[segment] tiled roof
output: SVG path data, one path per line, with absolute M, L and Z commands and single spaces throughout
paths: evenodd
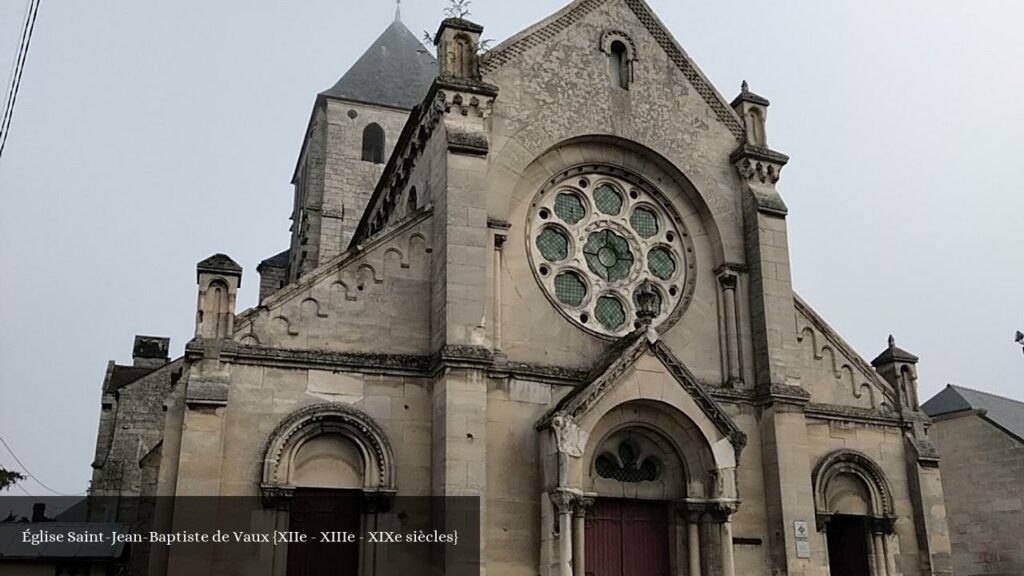
M 968 411 L 980 411 L 983 417 L 1024 443 L 1024 402 L 950 384 L 945 389 L 923 404 L 922 409 L 930 416 L 934 417 Z

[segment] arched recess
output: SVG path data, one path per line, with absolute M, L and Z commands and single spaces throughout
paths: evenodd
M 854 450 L 844 449 L 831 452 L 823 457 L 818 463 L 812 475 L 816 512 L 819 518 L 819 530 L 826 519 L 835 514 L 859 513 L 878 519 L 895 520 L 894 505 L 891 487 L 884 473 L 878 464 L 865 454 Z M 858 497 L 868 501 L 857 502 Z
M 266 444 L 260 486 L 266 502 L 290 494 L 299 484 L 305 487 L 360 490 L 367 494 L 389 494 L 395 491 L 395 477 L 393 452 L 384 432 L 372 418 L 351 406 L 340 404 L 319 404 L 303 408 L 286 417 L 275 429 Z
M 710 443 L 693 420 L 665 403 L 648 400 L 635 400 L 618 405 L 602 417 L 590 432 L 588 444 L 580 463 L 586 467 L 582 471 L 582 491 L 600 496 L 679 501 L 688 498 L 712 498 L 716 493 L 716 484 L 712 481 L 716 464 Z M 625 444 L 636 451 L 634 468 L 643 467 L 645 460 L 650 458 L 657 469 L 653 478 L 617 480 L 609 474 L 601 474 L 602 458 L 613 457 L 612 463 L 630 468 L 620 451 Z
M 855 450 L 840 449 L 823 456 L 812 473 L 817 530 L 824 533 L 829 566 L 832 572 L 894 576 L 898 574 L 896 558 L 900 540 L 895 532 L 894 500 L 891 487 L 881 467 L 868 456 Z

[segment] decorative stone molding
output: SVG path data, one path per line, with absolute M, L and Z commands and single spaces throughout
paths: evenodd
M 787 155 L 764 148 L 748 144 L 744 144 L 729 156 L 741 177 L 749 181 L 755 181 L 764 184 L 776 184 L 780 178 L 782 168 L 788 163 L 789 159 Z
M 632 39 L 626 32 L 619 30 L 607 30 L 601 34 L 600 45 L 600 50 L 606 54 L 612 54 L 611 46 L 613 42 L 618 41 L 622 42 L 627 47 L 627 57 L 629 61 L 634 61 L 637 57 L 637 53 L 636 46 Z
M 812 474 L 812 484 L 814 495 L 818 529 L 822 531 L 834 512 L 828 509 L 827 494 L 829 483 L 840 474 L 850 474 L 860 479 L 868 489 L 871 499 L 867 504 L 870 508 L 870 516 L 877 519 L 889 519 L 890 523 L 896 519 L 894 509 L 895 505 L 891 486 L 881 467 L 865 454 L 851 449 L 841 449 L 826 454 L 817 464 Z
M 891 412 L 896 405 L 895 392 L 889 384 L 799 296 L 794 296 L 794 303 L 797 313 L 797 339 L 799 343 L 809 338 L 815 360 L 823 360 L 826 348 L 832 352 L 832 371 L 838 379 L 848 370 L 853 386 L 852 392 L 855 398 L 862 398 L 861 388 L 868 387 L 877 391 L 881 397 L 875 409 L 881 412 Z
M 674 355 L 666 345 L 660 341 L 651 345 L 656 355 L 668 368 L 677 381 L 684 387 L 704 413 L 708 415 L 719 431 L 729 439 L 736 452 L 736 460 L 739 461 L 741 452 L 747 443 L 747 436 L 718 404 L 696 378 Z
M 537 430 L 553 427 L 556 419 L 565 417 L 574 421 L 586 412 L 618 382 L 622 374 L 632 366 L 640 356 L 649 350 L 663 363 L 676 381 L 691 397 L 703 413 L 709 418 L 720 433 L 728 438 L 734 449 L 737 462 L 748 438 L 697 380 L 661 341 L 651 342 L 645 338 L 645 332 L 641 329 L 622 339 L 608 354 L 613 360 L 596 371 L 589 383 L 564 398 L 558 406 L 538 421 Z
M 381 225 L 389 220 L 390 214 L 379 215 L 387 198 L 399 196 L 406 186 L 412 171 L 425 146 L 440 123 L 446 111 L 445 97 L 435 81 L 423 103 L 414 108 L 410 115 L 369 201 L 353 237 L 351 245 L 355 246 L 381 231 Z M 390 206 L 393 211 L 397 204 Z
M 494 100 L 498 93 L 497 87 L 482 83 L 464 83 L 451 80 L 437 82 L 439 89 L 437 98 L 442 104 L 445 113 L 484 119 L 488 118 L 492 113 Z
M 307 440 L 323 434 L 338 434 L 344 436 L 358 447 L 363 459 L 363 484 L 361 488 L 365 493 L 386 493 L 395 491 L 394 455 L 384 431 L 370 416 L 348 405 L 329 403 L 308 406 L 294 412 L 283 420 L 272 432 L 265 446 L 260 487 L 266 503 L 295 488 L 289 482 L 289 468 L 296 451 Z

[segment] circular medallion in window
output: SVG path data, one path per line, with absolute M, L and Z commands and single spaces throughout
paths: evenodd
M 557 275 L 554 282 L 556 297 L 563 304 L 576 307 L 580 306 L 583 302 L 587 293 L 586 285 L 577 273 L 570 271 L 564 271 Z
M 576 224 L 586 216 L 586 210 L 582 201 L 579 195 L 569 192 L 563 192 L 558 194 L 555 202 L 554 211 L 562 220 L 571 225 Z
M 543 257 L 550 262 L 556 262 L 564 260 L 568 257 L 569 245 L 569 240 L 565 233 L 558 229 L 552 226 L 548 226 L 541 231 L 536 240 L 537 247 Z
M 586 166 L 569 169 L 547 183 L 533 204 L 528 225 L 528 254 L 536 276 L 549 299 L 566 317 L 586 331 L 605 337 L 621 337 L 635 329 L 639 311 L 643 304 L 645 317 L 652 315 L 655 328 L 664 329 L 681 315 L 692 294 L 693 247 L 690 237 L 677 213 L 658 190 L 642 179 L 621 169 L 599 166 Z M 637 298 L 638 291 L 643 292 L 645 298 Z

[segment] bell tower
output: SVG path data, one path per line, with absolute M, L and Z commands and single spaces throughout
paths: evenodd
M 346 250 L 411 110 L 421 102 L 437 75 L 437 61 L 402 22 L 399 6 L 396 10 L 395 19 L 334 85 L 317 95 L 292 179 L 294 198 L 291 216 L 291 241 L 286 260 L 279 255 L 261 262 L 261 273 L 268 276 L 267 290 L 261 290 L 261 298 L 337 256 Z

